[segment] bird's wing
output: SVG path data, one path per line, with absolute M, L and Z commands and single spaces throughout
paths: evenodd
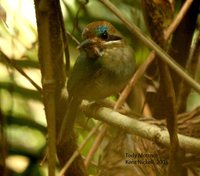
M 97 77 L 101 75 L 103 71 L 103 69 L 101 65 L 97 60 L 99 59 L 97 58 L 88 58 L 85 52 L 82 52 L 77 59 L 73 69 L 69 78 L 67 87 L 70 94 L 75 94 L 85 88 L 87 85 L 88 84 L 92 83 L 95 79 Z

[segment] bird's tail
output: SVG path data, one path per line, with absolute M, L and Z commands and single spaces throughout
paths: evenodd
M 66 138 L 65 140 L 69 139 L 69 138 L 72 133 L 76 117 L 76 115 L 78 110 L 79 104 L 80 106 L 81 101 L 77 99 L 75 99 L 72 97 L 71 97 L 68 102 L 67 108 L 66 110 L 65 117 L 63 119 L 60 130 L 59 131 L 57 142 L 58 143 L 59 143 L 64 139 L 62 138 Z

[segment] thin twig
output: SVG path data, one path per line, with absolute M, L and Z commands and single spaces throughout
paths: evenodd
M 109 126 L 106 124 L 105 123 L 102 127 L 101 131 L 100 132 L 96 138 L 91 149 L 90 150 L 84 162 L 86 168 L 88 168 L 90 162 L 93 156 L 96 152 L 104 137 L 107 131 Z
M 199 60 L 200 48 L 200 29 L 199 27 L 198 35 L 196 39 L 195 38 L 194 47 L 192 49 L 190 57 L 187 64 L 186 65 L 186 69 L 191 76 L 194 77 L 195 77 L 195 73 L 196 75 Z M 186 109 L 187 99 L 191 89 L 188 85 L 185 84 L 184 80 L 183 80 L 180 85 L 180 91 L 178 97 L 177 106 L 178 112 L 182 112 Z
M 1 51 L 0 52 L 0 58 L 2 58 L 13 67 L 23 76 L 36 88 L 39 92 L 42 92 L 42 88 L 36 83 L 25 73 L 21 67 L 20 67 L 14 62 L 9 58 Z
M 66 31 L 67 34 L 78 46 L 80 43 L 76 37 L 68 31 Z
M 130 93 L 132 89 L 135 85 L 138 80 L 143 76 L 146 70 L 150 63 L 154 60 L 155 56 L 155 52 L 153 50 L 149 55 L 148 57 L 142 65 L 138 68 L 133 76 L 122 92 L 120 95 L 120 96 L 117 101 L 115 107 L 116 105 L 116 109 L 117 107 L 121 107 L 127 98 Z
M 182 20 L 186 13 L 190 7 L 193 1 L 194 0 L 186 0 L 179 12 L 176 17 L 172 22 L 165 32 L 164 35 L 165 40 L 167 40 L 170 36 L 176 29 Z
M 88 142 L 90 138 L 94 135 L 102 123 L 98 123 L 90 132 L 82 143 L 72 155 L 70 159 L 69 159 L 61 170 L 59 174 L 59 176 L 63 176 L 64 174 L 75 159 L 80 153 L 85 146 Z

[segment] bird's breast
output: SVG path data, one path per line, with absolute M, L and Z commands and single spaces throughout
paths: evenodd
M 117 75 L 116 76 L 120 79 L 122 80 L 126 79 L 125 80 L 129 79 L 131 75 L 132 75 L 135 68 L 135 65 L 134 54 L 131 48 L 127 46 L 123 46 L 125 47 L 114 47 L 106 49 L 102 52 L 102 56 L 99 59 L 103 67 L 112 73 Z

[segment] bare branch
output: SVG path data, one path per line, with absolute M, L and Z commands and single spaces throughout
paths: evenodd
M 162 144 L 167 147 L 170 147 L 170 141 L 168 131 L 164 129 L 158 127 L 154 125 L 148 124 L 144 122 L 137 120 L 121 114 L 111 109 L 103 107 L 101 107 L 95 104 L 83 104 L 81 107 L 84 112 L 85 112 L 87 116 L 94 117 L 95 119 L 103 121 L 111 125 L 115 126 L 124 130 L 129 133 L 137 135 L 155 142 L 158 144 Z M 180 148 L 184 151 L 188 151 L 186 152 L 200 154 L 200 141 L 199 139 L 178 134 L 179 144 L 180 142 Z
M 101 124 L 102 123 L 100 123 L 96 125 L 90 132 L 87 136 L 82 143 L 72 155 L 70 159 L 69 159 L 61 170 L 59 174 L 59 176 L 63 176 L 63 175 L 75 159 L 80 153 L 87 143 L 92 136 L 93 135 L 94 135 L 96 131 L 97 131 Z
M 23 76 L 38 90 L 40 93 L 42 90 L 42 88 L 28 76 L 21 67 L 20 67 L 13 61 L 9 58 L 1 51 L 0 52 L 0 58 L 4 59 L 9 65 L 13 67 Z

